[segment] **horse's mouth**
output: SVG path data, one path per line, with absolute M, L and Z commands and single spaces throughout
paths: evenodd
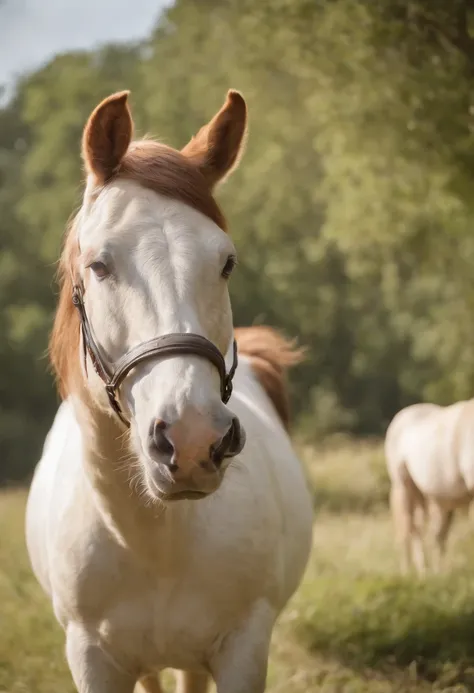
M 191 490 L 183 490 L 185 491 L 180 491 L 170 494 L 166 494 L 163 498 L 163 500 L 170 501 L 185 500 L 183 499 L 192 500 L 196 500 L 204 498 L 210 495 L 210 493 L 206 492 Z
M 206 491 L 188 488 L 166 491 L 161 488 L 152 476 L 147 474 L 147 483 L 150 489 L 150 491 L 160 502 L 167 502 L 183 500 L 197 500 L 205 498 L 212 494 L 217 488 L 213 488 Z
M 165 502 L 173 502 L 181 500 L 197 500 L 205 498 L 212 494 L 213 491 L 209 492 L 198 491 L 194 490 L 185 490 L 168 493 L 162 491 L 158 489 L 154 485 L 154 492 L 160 501 Z

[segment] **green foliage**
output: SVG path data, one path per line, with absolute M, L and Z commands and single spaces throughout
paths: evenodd
M 95 52 L 65 54 L 19 82 L 15 98 L 0 111 L 0 445 L 3 478 L 20 478 L 34 463 L 57 402 L 43 357 L 54 308 L 53 274 L 66 221 L 81 202 L 80 136 L 87 115 L 99 100 L 114 90 L 130 88 L 138 135 L 151 134 L 175 146 L 182 146 L 220 105 L 229 86 L 243 90 L 250 107 L 250 134 L 244 163 L 219 193 L 239 251 L 240 265 L 231 286 L 236 324 L 268 322 L 309 345 L 309 360 L 292 375 L 294 406 L 299 426 L 309 438 L 331 432 L 380 433 L 398 408 L 422 398 L 444 403 L 471 396 L 474 389 L 474 288 L 473 181 L 474 177 L 472 79 L 474 68 L 474 40 L 469 32 L 473 21 L 467 0 L 404 0 L 376 2 L 348 0 L 202 0 L 179 0 L 164 14 L 150 38 L 140 46 L 112 46 Z
M 456 672 L 456 681 L 474 685 L 472 650 L 470 646 L 474 633 L 473 593 L 469 574 L 458 574 L 448 585 L 444 579 L 433 579 L 427 584 L 414 584 L 407 580 L 366 576 L 354 579 L 349 591 L 345 578 L 337 579 L 333 576 L 317 581 L 317 597 L 312 607 L 307 609 L 304 620 L 299 624 L 298 633 L 307 647 L 314 651 L 336 654 L 348 664 L 362 669 L 368 667 L 388 670 L 395 665 L 401 668 L 414 666 L 419 677 L 430 680 L 441 678 L 447 680 Z M 338 604 L 337 610 L 327 613 L 325 604 Z

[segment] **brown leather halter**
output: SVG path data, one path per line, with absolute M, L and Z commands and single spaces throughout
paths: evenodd
M 117 398 L 117 391 L 126 377 L 132 369 L 140 363 L 151 358 L 166 358 L 187 355 L 195 355 L 206 359 L 212 363 L 218 371 L 221 383 L 221 399 L 225 405 L 229 400 L 232 392 L 232 381 L 238 364 L 237 347 L 236 341 L 233 342 L 233 363 L 228 373 L 223 355 L 215 345 L 203 336 L 191 333 L 174 333 L 160 336 L 138 345 L 125 354 L 114 364 L 107 361 L 101 353 L 93 337 L 91 326 L 88 319 L 83 298 L 83 291 L 81 286 L 75 285 L 73 289 L 72 301 L 80 313 L 85 366 L 88 353 L 95 371 L 104 383 L 106 392 L 112 409 L 126 426 L 131 425 L 124 415 Z

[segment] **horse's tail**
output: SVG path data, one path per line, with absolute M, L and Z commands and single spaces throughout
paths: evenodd
M 298 347 L 295 340 L 289 340 L 273 328 L 265 326 L 235 328 L 235 336 L 238 346 L 239 354 L 249 357 L 254 373 L 272 402 L 287 431 L 290 423 L 290 416 L 289 397 L 286 379 L 286 371 L 291 367 L 303 361 L 307 350 L 303 347 Z

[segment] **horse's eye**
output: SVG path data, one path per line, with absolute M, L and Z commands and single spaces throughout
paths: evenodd
M 102 262 L 98 261 L 90 263 L 89 268 L 93 271 L 97 278 L 101 280 L 105 278 L 109 275 L 109 271 L 106 265 Z
M 229 256 L 225 264 L 221 274 L 224 278 L 228 278 L 231 274 L 237 262 L 235 257 L 233 256 Z

